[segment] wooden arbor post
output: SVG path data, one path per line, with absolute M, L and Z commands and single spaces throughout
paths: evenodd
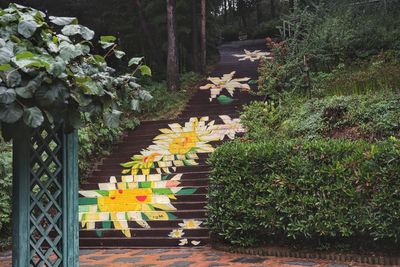
M 15 135 L 13 141 L 13 267 L 41 266 L 54 267 L 58 266 L 69 267 L 77 267 L 79 254 L 78 193 L 77 136 L 76 132 L 66 134 L 62 123 L 54 124 L 46 123 L 42 126 L 33 130 L 22 126 Z

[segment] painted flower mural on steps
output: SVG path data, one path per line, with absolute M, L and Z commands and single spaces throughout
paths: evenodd
M 257 61 L 263 58 L 271 59 L 272 57 L 270 52 L 262 52 L 261 50 L 257 50 L 251 51 L 244 49 L 244 54 L 235 54 L 232 56 L 239 58 L 239 62 L 240 61 L 250 60 L 252 62 Z
M 196 192 L 195 188 L 180 187 L 183 174 L 176 173 L 177 167 L 197 165 L 198 153 L 212 153 L 214 149 L 210 142 L 222 140 L 226 137 L 232 139 L 238 133 L 242 132 L 243 128 L 239 119 L 232 119 L 228 116 L 220 115 L 223 124 L 216 124 L 207 117 L 195 118 L 190 118 L 188 122 L 181 125 L 177 123 L 169 124 L 169 128 L 160 129 L 161 134 L 154 138 L 153 144 L 139 154 L 132 156 L 131 161 L 121 164 L 124 169 L 120 178 L 112 175 L 108 183 L 98 183 L 98 190 L 79 190 L 80 195 L 79 218 L 83 228 L 90 230 L 112 229 L 112 227 L 120 231 L 128 238 L 132 237 L 132 223 L 144 228 L 150 228 L 149 221 L 164 221 L 180 219 L 173 213 L 177 210 L 173 203 L 181 195 L 190 195 Z M 202 222 L 191 219 L 185 219 L 178 225 L 183 229 L 198 229 Z M 191 240 L 190 244 L 195 245 L 200 241 Z M 178 236 L 178 232 L 174 232 L 174 236 Z M 101 236 L 101 231 L 97 232 Z
M 200 87 L 201 90 L 210 90 L 210 102 L 214 99 L 218 97 L 221 93 L 223 89 L 226 89 L 231 96 L 233 96 L 236 89 L 240 89 L 243 91 L 249 91 L 250 87 L 248 83 L 246 83 L 252 79 L 247 77 L 241 78 L 232 78 L 235 76 L 236 72 L 234 71 L 228 74 L 225 74 L 221 77 L 210 77 L 209 76 L 208 81 L 212 82 L 205 85 Z

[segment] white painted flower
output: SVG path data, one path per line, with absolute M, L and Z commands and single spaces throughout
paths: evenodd
M 184 218 L 183 223 L 179 223 L 179 226 L 185 229 L 196 229 L 200 228 L 200 226 L 202 223 L 202 221 L 198 221 L 193 219 L 185 219 Z
M 171 231 L 169 235 L 169 237 L 174 238 L 182 238 L 185 233 L 184 233 L 182 229 L 175 229 Z
M 238 57 L 240 62 L 241 61 L 249 60 L 252 62 L 260 60 L 262 58 L 266 58 L 271 59 L 271 53 L 267 52 L 261 52 L 261 50 L 250 51 L 245 49 L 244 50 L 245 54 L 235 54 L 232 56 Z
M 235 89 L 240 89 L 246 91 L 250 90 L 250 86 L 246 83 L 241 83 L 243 82 L 247 82 L 251 79 L 247 77 L 242 78 L 238 78 L 234 79 L 235 71 L 234 71 L 228 74 L 224 74 L 221 78 L 219 77 L 209 77 L 208 80 L 212 82 L 210 83 L 200 87 L 201 90 L 210 90 L 210 102 L 214 99 L 219 95 L 220 95 L 222 90 L 226 89 L 232 97 L 234 95 Z
M 193 240 L 192 242 L 191 240 L 191 244 L 195 246 L 197 246 L 202 242 Z
M 222 140 L 227 136 L 230 140 L 234 139 L 237 133 L 241 133 L 245 132 L 245 130 L 242 125 L 240 119 L 238 118 L 233 119 L 226 115 L 220 115 L 219 117 L 221 118 L 224 123 L 225 124 L 220 125 L 216 125 L 215 133 L 220 136 L 220 140 Z
M 180 241 L 179 246 L 183 246 L 188 244 L 188 239 L 186 238 L 182 239 L 181 240 L 180 238 L 179 243 Z

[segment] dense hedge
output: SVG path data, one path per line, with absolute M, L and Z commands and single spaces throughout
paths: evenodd
M 11 227 L 10 221 L 11 211 L 11 202 L 12 180 L 12 157 L 11 146 L 9 143 L 5 143 L 0 137 L 0 251 L 3 245 L 2 239 L 7 237 L 10 235 Z
M 280 242 L 293 243 L 301 241 L 303 245 L 312 245 L 331 244 L 338 241 L 349 240 L 353 243 L 372 244 L 382 243 L 396 245 L 400 237 L 400 141 L 393 139 L 372 144 L 362 141 L 328 140 L 298 141 L 272 140 L 258 143 L 239 141 L 228 143 L 218 148 L 209 161 L 213 167 L 209 197 L 209 225 L 214 235 L 231 244 L 246 246 L 253 245 L 261 245 L 273 240 L 275 245 Z

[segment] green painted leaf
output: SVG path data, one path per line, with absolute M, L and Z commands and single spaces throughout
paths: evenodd
M 175 194 L 178 195 L 188 195 L 193 194 L 198 190 L 194 188 L 184 188 L 182 189 Z
M 143 59 L 143 57 L 133 57 L 135 58 L 131 58 L 129 61 L 128 66 L 131 67 L 131 66 L 140 64 L 140 63 Z
M 109 191 L 103 190 L 96 190 L 97 193 L 103 196 L 109 196 Z
M 152 189 L 153 193 L 153 194 L 166 195 L 172 195 L 173 193 L 171 189 L 169 188 L 154 188 Z
M 169 212 L 167 212 L 167 213 L 169 220 L 175 220 L 179 218 L 173 214 Z
M 80 202 L 77 204 L 82 205 L 94 205 L 98 204 L 98 202 L 97 198 L 81 198 L 83 197 L 79 198 L 78 202 Z
M 0 121 L 11 124 L 16 122 L 22 117 L 23 113 L 23 109 L 18 105 L 14 102 L 15 103 L 7 104 L 0 104 Z
M 32 37 L 38 27 L 38 25 L 33 18 L 32 19 L 28 19 L 20 21 L 18 25 L 18 33 L 19 33 L 26 38 L 28 38 Z
M 103 238 L 103 231 L 98 229 L 96 229 L 96 236 L 101 238 L 102 236 Z
M 124 163 L 120 164 L 122 167 L 127 168 L 131 168 L 135 163 L 131 161 L 131 162 Z
M 102 224 L 103 229 L 111 229 L 112 224 L 111 221 L 103 221 Z
M 16 99 L 16 93 L 14 89 L 10 89 L 5 87 L 0 87 L 0 103 L 4 104 L 8 104 L 13 103 Z
M 30 107 L 32 108 L 28 108 L 24 109 L 23 119 L 26 125 L 31 126 L 29 127 L 36 128 L 43 124 L 44 118 L 43 114 L 39 108 L 35 107 Z

